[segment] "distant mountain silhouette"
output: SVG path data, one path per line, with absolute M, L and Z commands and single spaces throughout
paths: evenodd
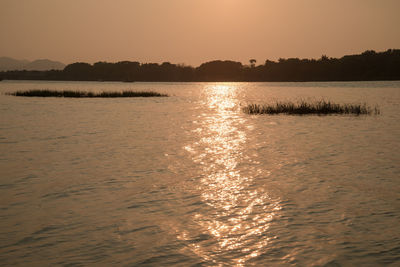
M 17 60 L 12 58 L 6 57 L 0 57 L 0 71 L 15 70 L 22 70 L 24 66 L 30 63 L 29 61 L 25 60 Z
M 60 62 L 43 59 L 33 61 L 23 60 L 17 60 L 12 58 L 6 57 L 0 57 L 0 71 L 13 71 L 18 70 L 16 71 L 22 70 L 35 71 L 60 70 L 64 69 L 65 66 L 66 65 Z

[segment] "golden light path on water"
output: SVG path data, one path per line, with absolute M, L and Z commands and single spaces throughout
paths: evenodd
M 203 234 L 211 237 L 213 241 L 190 243 L 190 249 L 204 260 L 215 265 L 221 265 L 225 264 L 241 266 L 246 262 L 265 253 L 268 248 L 270 240 L 276 238 L 273 233 L 269 233 L 270 222 L 277 216 L 281 208 L 278 200 L 271 199 L 263 188 L 254 187 L 254 174 L 262 175 L 263 171 L 267 177 L 268 170 L 259 169 L 256 161 L 246 151 L 247 131 L 251 131 L 251 126 L 240 111 L 237 95 L 239 90 L 237 84 L 221 84 L 207 85 L 204 89 L 206 99 L 204 103 L 209 111 L 199 116 L 197 123 L 199 127 L 193 132 L 199 135 L 199 141 L 184 147 L 190 154 L 193 161 L 201 167 L 203 173 L 199 189 L 202 201 L 210 207 L 210 212 L 205 213 L 199 212 L 193 216 L 193 220 Z M 185 232 L 177 236 L 182 240 L 188 240 L 189 233 Z

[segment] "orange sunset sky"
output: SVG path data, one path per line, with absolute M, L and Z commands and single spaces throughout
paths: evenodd
M 333 57 L 359 53 L 370 49 L 381 51 L 391 48 L 400 48 L 400 0 L 220 0 L 47 0 L 0 0 L 0 56 L 31 60 L 44 58 L 61 61 L 66 64 L 79 61 L 93 63 L 99 61 L 108 61 L 112 62 L 124 60 L 147 62 L 162 62 L 181 63 L 196 66 L 203 62 L 218 59 L 228 59 L 247 63 L 250 58 L 255 58 L 261 65 L 266 59 L 275 60 L 281 57 L 318 58 L 323 54 Z

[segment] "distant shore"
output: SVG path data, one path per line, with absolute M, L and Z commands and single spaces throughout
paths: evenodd
M 377 52 L 369 50 L 357 55 L 348 55 L 341 58 L 331 58 L 324 55 L 317 59 L 282 58 L 277 61 L 266 60 L 263 64 L 257 65 L 254 59 L 249 59 L 249 64 L 245 65 L 240 62 L 216 60 L 204 63 L 197 67 L 165 62 L 161 64 L 155 63 L 144 63 L 125 61 L 115 63 L 99 62 L 92 64 L 79 62 L 68 65 L 62 70 L 38 71 L 6 71 L 0 72 L 0 80 L 38 80 L 61 81 L 109 81 L 132 82 L 316 82 L 349 81 L 387 81 L 400 80 L 400 49 L 390 49 L 383 52 Z

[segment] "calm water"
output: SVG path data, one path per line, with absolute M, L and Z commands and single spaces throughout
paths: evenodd
M 80 266 L 86 265 L 153 266 L 247 266 L 251 265 L 268 266 L 380 266 L 400 266 L 400 82 L 314 83 L 150 83 L 25 82 L 1 81 L 0 89 L 0 266 L 42 266 L 51 265 Z M 323 99 L 344 103 L 365 102 L 381 107 L 381 116 L 252 116 L 241 113 L 240 107 L 248 103 L 263 103 L 278 100 Z M 8 96 L 3 93 L 23 89 L 124 90 L 150 90 L 171 94 L 168 98 L 94 99 L 26 98 Z

